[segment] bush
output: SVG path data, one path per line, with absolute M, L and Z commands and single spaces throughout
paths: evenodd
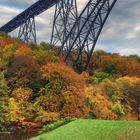
M 59 127 L 69 123 L 75 120 L 76 119 L 66 118 L 61 120 L 60 120 L 50 124 L 43 126 L 43 127 L 39 133 L 41 134 L 44 133 L 49 132 Z
M 58 62 L 59 60 L 59 58 L 57 56 L 55 51 L 49 50 L 48 51 L 41 49 L 37 49 L 33 50 L 32 56 L 33 54 L 33 56 L 39 64 L 45 64 L 49 62 Z
M 0 37 L 8 37 L 8 34 L 4 32 L 1 32 L 0 30 Z
M 14 98 L 15 99 L 19 102 L 21 102 L 30 101 L 32 96 L 33 96 L 33 93 L 31 89 L 29 88 L 16 88 L 18 89 L 14 89 L 12 93 L 12 95 Z
M 94 79 L 93 83 L 95 84 L 99 84 L 101 82 L 105 79 L 109 78 L 110 75 L 108 73 L 102 72 L 97 72 L 95 71 L 93 75 L 93 79 Z
M 38 116 L 35 118 L 35 122 L 42 124 L 45 124 L 50 123 L 56 121 L 60 119 L 60 114 L 56 112 L 47 112 L 43 110 L 40 109 L 39 113 L 38 111 L 36 115 Z
M 0 125 L 0 132 L 5 131 L 6 131 L 5 125 L 4 127 L 1 123 Z
M 106 98 L 108 97 L 103 96 L 103 94 L 100 89 L 99 89 L 96 87 L 88 87 L 87 89 L 86 87 L 85 97 L 86 103 L 89 108 L 90 108 L 89 117 L 91 118 L 106 119 L 111 119 L 113 120 L 117 118 L 115 114 L 116 113 L 113 113 L 111 109 L 112 105 L 112 103 Z
M 99 84 L 99 86 L 103 93 L 108 96 L 109 100 L 113 102 L 113 104 L 120 103 L 121 106 L 123 106 L 123 110 L 125 114 L 125 115 L 129 115 L 130 113 L 137 114 L 137 110 L 139 106 L 140 102 L 140 80 L 139 78 L 131 77 L 122 77 L 115 80 L 106 80 Z
M 120 102 L 116 102 L 112 107 L 112 111 L 116 113 L 118 117 L 119 118 L 125 115 L 124 109 L 122 105 L 121 106 Z

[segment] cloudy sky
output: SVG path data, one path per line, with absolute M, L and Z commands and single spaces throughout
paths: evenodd
M 118 0 L 107 21 L 105 25 L 101 35 L 96 46 L 96 49 L 102 49 L 106 51 L 111 52 L 119 53 L 122 55 L 136 54 L 140 56 L 140 1 L 138 0 Z M 17 15 L 32 4 L 33 3 L 37 1 L 38 0 L 0 0 L 0 26 L 1 26 Z M 43 41 L 50 42 L 51 31 L 53 18 L 54 10 L 54 8 L 51 8 L 36 18 L 37 34 L 38 42 Z M 84 7 L 88 0 L 77 0 L 78 4 L 78 7 L 79 11 Z M 10 34 L 13 36 L 17 36 L 17 31 L 15 31 Z

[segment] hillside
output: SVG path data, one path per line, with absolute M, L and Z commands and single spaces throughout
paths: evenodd
M 81 74 L 76 73 L 72 68 L 65 63 L 62 56 L 58 57 L 55 51 L 50 49 L 50 45 L 43 42 L 38 45 L 28 45 L 16 39 L 13 39 L 5 34 L 0 33 L 0 38 L 0 131 L 13 131 L 27 129 L 35 129 L 64 118 L 88 118 L 93 119 L 116 120 L 138 120 L 140 113 L 140 58 L 135 55 L 125 57 L 118 54 L 112 54 L 102 51 L 97 51 L 93 53 L 89 69 Z
M 32 139 L 33 140 L 73 140 L 139 140 L 140 138 L 140 123 L 136 121 L 137 122 L 131 121 L 112 121 L 86 120 L 77 120 L 75 121 L 70 123 L 64 126 L 58 128 L 48 133 L 45 133 L 37 137 Z

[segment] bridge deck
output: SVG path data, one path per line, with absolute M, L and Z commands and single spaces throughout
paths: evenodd
M 51 7 L 56 4 L 59 0 L 40 0 L 38 1 L 24 11 L 10 21 L 6 24 L 0 28 L 0 32 L 1 31 L 8 33 L 12 31 L 24 23 L 24 22 L 32 17 L 36 16 L 40 14 Z

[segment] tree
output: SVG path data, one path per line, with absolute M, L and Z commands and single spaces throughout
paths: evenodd
M 39 47 L 43 50 L 49 50 L 50 49 L 50 45 L 49 44 L 45 42 L 41 42 Z
M 6 129 L 5 126 L 6 124 L 7 126 L 8 122 L 6 122 L 5 117 L 7 113 L 7 108 L 8 104 L 7 106 L 8 102 L 8 92 L 9 94 L 8 88 L 6 84 L 6 83 L 3 72 L 0 72 L 0 131 L 4 131 Z
M 103 95 L 102 91 L 98 88 L 94 86 L 89 86 L 91 87 L 87 87 L 85 93 L 85 98 L 87 106 L 89 106 L 90 110 L 90 117 L 94 118 L 103 119 L 113 119 L 113 120 L 117 118 L 117 115 L 116 117 L 115 113 L 112 112 L 112 103 L 106 98 L 108 97 L 103 96 Z M 92 117 L 91 115 L 92 113 Z
M 22 102 L 31 101 L 31 99 L 33 95 L 33 93 L 31 89 L 29 88 L 17 88 L 19 89 L 14 89 L 12 93 L 13 98 L 19 102 Z
M 41 49 L 36 49 L 34 50 L 33 50 L 32 54 L 35 59 L 39 64 L 43 64 L 43 65 L 47 63 L 48 62 L 58 62 L 59 60 L 59 58 L 57 56 L 55 51 L 49 50 L 48 51 Z
M 41 85 L 40 86 L 41 81 L 40 83 L 41 78 L 40 67 L 37 63 L 35 59 L 31 56 L 27 55 L 18 55 L 14 57 L 10 60 L 10 66 L 9 64 L 8 69 L 6 75 L 6 76 L 8 83 L 8 84 L 12 91 L 15 88 L 24 87 L 28 87 L 32 89 L 33 91 L 37 91 L 39 90 Z
M 116 66 L 114 61 L 113 60 L 112 56 L 105 55 L 104 57 L 104 55 L 100 57 L 97 62 L 98 63 L 98 67 L 99 67 L 101 71 L 105 72 L 111 74 L 109 75 L 115 74 L 116 70 Z
M 8 89 L 4 76 L 3 72 L 0 72 L 0 97 L 7 96 L 8 96 L 8 91 L 9 93 Z
M 62 118 L 63 117 L 85 117 L 87 114 L 87 110 L 84 101 L 84 86 L 85 88 L 84 78 L 73 71 L 72 70 L 72 69 L 64 65 L 66 64 L 62 63 L 47 63 L 46 65 L 42 66 L 41 70 L 43 75 L 43 80 L 45 85 L 46 86 L 39 91 L 40 97 L 38 97 L 36 103 L 38 106 L 42 106 L 44 110 L 45 110 L 48 112 L 60 112 Z

